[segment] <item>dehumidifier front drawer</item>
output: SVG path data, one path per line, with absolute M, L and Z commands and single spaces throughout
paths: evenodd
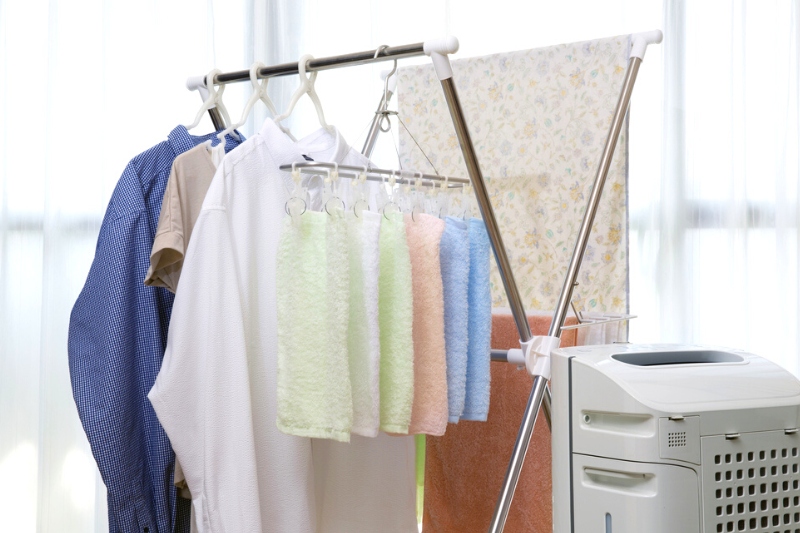
M 696 472 L 690 468 L 666 464 L 633 462 L 573 454 L 573 520 L 575 533 L 700 533 L 699 480 Z

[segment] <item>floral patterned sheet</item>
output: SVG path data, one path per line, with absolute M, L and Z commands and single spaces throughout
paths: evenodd
M 627 64 L 629 36 L 616 37 L 453 61 L 454 78 L 467 121 L 526 310 L 551 310 L 555 308 L 608 132 Z M 615 152 L 573 298 L 577 310 L 596 312 L 628 312 L 627 198 L 627 121 Z M 400 68 L 398 82 L 401 168 L 467 177 L 466 170 L 442 90 L 431 65 Z M 493 263 L 491 280 L 493 307 L 508 307 L 503 284 Z

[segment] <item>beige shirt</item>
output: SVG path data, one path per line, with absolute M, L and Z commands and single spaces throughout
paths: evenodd
M 194 225 L 200 212 L 205 196 L 218 166 L 225 154 L 223 142 L 212 148 L 204 143 L 178 156 L 174 161 L 163 199 L 155 238 L 150 257 L 151 264 L 144 281 L 145 285 L 165 287 L 172 292 L 176 292 L 184 257 Z M 174 483 L 182 497 L 191 499 L 191 494 L 180 464 L 176 457 L 174 473 Z M 196 531 L 194 516 L 192 516 L 192 531 Z
M 178 156 L 174 161 L 165 191 L 153 246 L 150 257 L 150 267 L 144 281 L 145 285 L 163 287 L 176 293 L 185 254 L 193 228 L 201 210 L 204 198 L 218 166 L 224 155 L 224 146 L 221 142 L 215 147 L 211 147 L 204 143 Z

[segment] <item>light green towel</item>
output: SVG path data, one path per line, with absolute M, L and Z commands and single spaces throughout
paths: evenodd
M 309 210 L 295 220 L 285 217 L 277 257 L 278 363 L 278 402 L 277 425 L 284 433 L 306 437 L 327 438 L 348 442 L 353 419 L 353 409 L 348 360 L 347 335 L 349 308 L 349 266 L 346 222 L 343 218 Z
M 379 239 L 382 214 L 364 210 L 358 218 L 352 213 L 348 213 L 348 238 L 350 270 L 350 312 L 348 338 L 351 386 L 352 390 L 354 418 L 351 433 L 368 437 L 377 437 L 380 424 L 380 349 L 378 303 L 379 265 Z
M 390 219 L 384 218 L 381 223 L 380 236 L 379 313 L 380 341 L 380 414 L 381 430 L 392 433 L 406 434 L 410 423 L 414 393 L 413 340 L 412 336 L 413 302 L 410 258 L 404 223 L 401 217 L 390 215 Z

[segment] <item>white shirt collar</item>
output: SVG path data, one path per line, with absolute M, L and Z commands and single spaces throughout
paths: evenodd
M 305 160 L 304 155 L 316 161 L 332 162 L 341 163 L 348 154 L 351 149 L 342 136 L 338 129 L 332 127 L 333 133 L 321 128 L 296 142 L 292 141 L 277 125 L 272 119 L 267 119 L 261 129 L 259 134 L 272 145 L 274 143 L 280 146 L 274 146 L 276 153 L 288 153 L 292 155 L 292 159 L 281 163 L 282 164 Z

